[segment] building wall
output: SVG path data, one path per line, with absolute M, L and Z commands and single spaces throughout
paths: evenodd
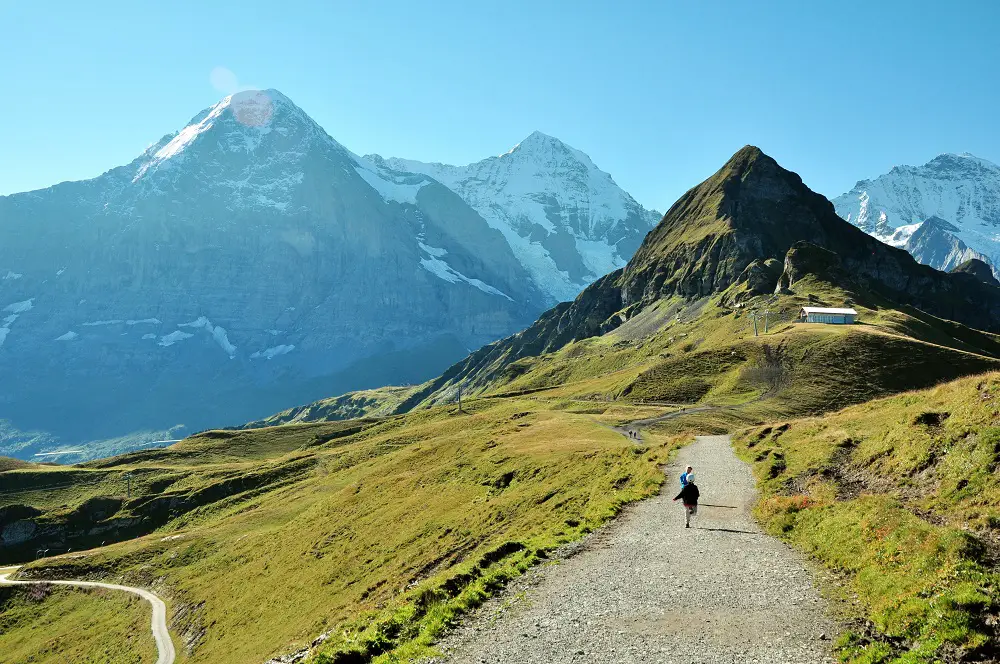
M 811 313 L 806 315 L 806 322 L 813 323 L 836 324 L 854 324 L 854 315 L 845 314 L 821 314 Z

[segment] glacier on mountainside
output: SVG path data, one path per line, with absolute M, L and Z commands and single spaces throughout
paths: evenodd
M 887 243 L 908 249 L 919 260 L 939 269 L 952 269 L 966 257 L 979 257 L 991 265 L 995 273 L 1000 262 L 1000 166 L 967 153 L 957 154 L 941 154 L 922 166 L 896 166 L 887 173 L 872 180 L 861 180 L 849 191 L 833 199 L 837 213 L 846 220 Z M 914 249 L 915 238 L 922 242 L 922 249 Z M 925 221 L 937 219 L 932 227 L 927 227 Z
M 598 278 L 625 265 L 646 234 L 659 221 L 660 213 L 644 208 L 616 184 L 610 175 L 600 170 L 587 155 L 555 138 L 536 131 L 506 153 L 464 166 L 457 166 L 373 155 L 366 157 L 369 162 L 403 173 L 422 173 L 452 189 L 485 219 L 490 226 L 501 232 L 516 256 L 538 285 L 557 301 L 571 300 L 584 288 Z

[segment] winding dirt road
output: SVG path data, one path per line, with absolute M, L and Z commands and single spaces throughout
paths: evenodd
M 152 608 L 151 630 L 157 646 L 158 654 L 156 664 L 174 664 L 176 655 L 173 643 L 170 637 L 166 622 L 166 607 L 163 601 L 151 592 L 140 588 L 96 582 L 82 581 L 48 580 L 33 579 L 29 581 L 13 580 L 7 577 L 16 572 L 17 568 L 0 569 L 0 585 L 29 585 L 39 583 L 88 588 L 101 588 L 132 593 L 139 596 L 150 603 Z

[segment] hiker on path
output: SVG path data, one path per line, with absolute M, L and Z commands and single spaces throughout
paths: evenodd
M 686 468 L 684 473 L 680 476 L 680 483 L 682 488 L 687 485 L 688 480 L 688 476 L 693 473 L 693 468 L 689 464 Z
M 674 501 L 681 500 L 685 511 L 685 528 L 690 528 L 690 519 L 697 514 L 697 507 L 700 494 L 699 490 L 694 481 L 694 474 L 687 471 L 686 476 L 687 482 L 683 487 L 678 495 L 673 499 Z

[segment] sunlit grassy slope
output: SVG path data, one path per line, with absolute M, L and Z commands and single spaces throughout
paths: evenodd
M 7 457 L 0 457 L 0 472 L 9 470 L 34 467 L 36 465 L 29 462 Z
M 99 589 L 85 590 L 51 587 L 0 587 L 0 660 L 7 664 L 148 664 L 156 660 L 156 648 L 150 632 L 150 608 L 148 603 L 133 595 Z
M 796 419 L 749 430 L 737 438 L 738 447 L 755 468 L 766 496 L 758 512 L 768 527 L 846 576 L 874 629 L 856 631 L 843 639 L 854 662 L 994 661 L 998 654 L 998 616 L 1000 612 L 1000 575 L 995 568 L 1000 541 L 1000 374 L 990 373 L 933 388 L 874 401 L 819 418 Z
M 655 303 L 608 334 L 573 342 L 552 353 L 534 357 L 498 358 L 492 367 L 478 369 L 478 376 L 489 376 L 472 387 L 463 386 L 467 395 L 539 394 L 583 399 L 640 402 L 739 404 L 763 398 L 746 413 L 760 417 L 820 412 L 1000 366 L 1000 343 L 998 337 L 906 308 L 899 308 L 874 296 L 853 293 L 811 276 L 796 283 L 795 295 L 758 296 L 733 305 L 737 289 L 703 300 L 665 299 Z M 802 305 L 842 306 L 849 301 L 859 311 L 861 324 L 850 326 L 810 325 L 794 322 Z M 425 395 L 418 408 L 455 399 L 458 380 Z M 754 334 L 751 311 L 758 316 L 758 335 Z M 765 332 L 763 310 L 769 311 Z
M 600 407 L 585 415 L 550 404 L 518 398 L 471 402 L 463 414 L 445 407 L 366 424 L 299 425 L 242 432 L 211 432 L 167 450 L 142 453 L 83 468 L 46 469 L 54 481 L 65 475 L 60 492 L 45 498 L 55 511 L 71 511 L 100 496 L 122 498 L 122 487 L 109 478 L 128 471 L 146 478 L 133 484 L 133 499 L 121 508 L 132 515 L 141 513 L 141 502 L 171 492 L 179 505 L 181 495 L 201 494 L 204 504 L 173 516 L 153 534 L 86 554 L 62 556 L 28 568 L 25 574 L 115 578 L 146 586 L 155 581 L 171 607 L 177 637 L 192 644 L 186 662 L 257 662 L 305 645 L 325 630 L 337 628 L 326 651 L 377 653 L 403 646 L 403 652 L 417 652 L 458 613 L 479 601 L 489 590 L 560 543 L 574 539 L 613 515 L 624 503 L 655 492 L 661 479 L 655 464 L 664 458 L 666 439 L 652 438 L 647 446 L 636 446 L 598 420 Z M 297 469 L 279 481 L 220 496 L 226 478 L 286 466 Z M 37 494 L 4 492 L 6 502 Z M 103 476 L 101 482 L 78 481 L 81 474 Z M 5 481 L 25 471 L 4 472 Z
M 170 606 L 175 634 L 188 662 L 257 662 L 307 645 L 319 634 L 332 631 L 321 657 L 340 662 L 416 656 L 457 616 L 558 544 L 580 536 L 614 514 L 624 503 L 655 492 L 661 477 L 656 465 L 685 434 L 817 413 L 958 376 L 1000 368 L 997 337 L 806 279 L 796 284 L 796 295 L 756 297 L 733 307 L 733 292 L 696 301 L 664 299 L 606 335 L 574 342 L 553 353 L 499 364 L 488 382 L 466 395 L 464 412 L 458 412 L 446 387 L 400 415 L 394 411 L 421 388 L 381 390 L 330 402 L 319 419 L 343 417 L 345 408 L 368 419 L 289 424 L 261 429 L 206 432 L 166 449 L 145 451 L 73 467 L 19 466 L 0 473 L 0 516 L 31 521 L 76 551 L 108 541 L 132 540 L 82 554 L 73 553 L 30 565 L 25 574 L 119 579 L 139 585 L 155 584 Z M 637 447 L 609 426 L 670 413 L 679 404 L 711 405 L 714 409 L 674 420 Z M 792 322 L 803 303 L 839 304 L 853 299 L 863 323 L 845 328 Z M 755 337 L 747 312 L 769 310 L 768 328 Z M 31 542 L 6 554 L 31 559 L 38 545 Z M 301 410 L 277 421 L 296 421 Z

